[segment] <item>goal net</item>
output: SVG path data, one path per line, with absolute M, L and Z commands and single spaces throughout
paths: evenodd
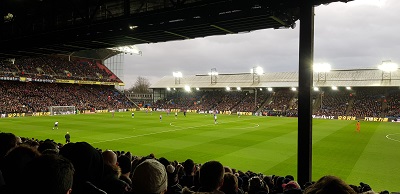
M 49 107 L 50 115 L 60 115 L 75 114 L 76 108 L 75 110 L 75 106 L 51 106 Z

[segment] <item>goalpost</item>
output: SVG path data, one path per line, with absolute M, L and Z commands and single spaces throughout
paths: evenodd
M 75 114 L 76 108 L 75 110 L 75 106 L 51 106 L 49 107 L 50 115 L 54 116 L 52 115 L 60 115 Z

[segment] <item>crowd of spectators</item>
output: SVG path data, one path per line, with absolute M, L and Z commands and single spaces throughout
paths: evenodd
M 399 118 L 400 116 L 400 91 L 398 90 L 390 90 L 388 93 L 388 95 L 384 101 L 386 101 L 386 107 L 384 111 L 388 114 L 386 115 L 389 116 Z
M 291 101 L 296 95 L 297 94 L 288 89 L 284 89 L 274 92 L 273 97 L 272 95 L 272 100 L 269 102 L 264 106 L 264 110 L 284 111 L 292 109 L 291 108 Z
M 274 116 L 281 116 L 296 117 L 298 114 L 298 93 L 292 91 L 287 88 L 280 88 L 274 92 L 260 91 L 255 95 L 254 91 L 227 91 L 220 90 L 198 91 L 191 93 L 181 92 L 171 93 L 167 98 L 159 100 L 152 106 L 159 109 L 170 109 L 193 110 L 208 111 L 212 110 L 238 112 L 251 112 L 255 113 L 260 111 L 267 115 Z M 400 117 L 400 100 L 399 102 L 400 92 L 398 89 L 380 87 L 368 88 L 360 88 L 362 87 L 351 90 L 325 90 L 318 92 L 313 92 L 311 96 L 314 111 L 313 114 L 318 115 L 341 116 L 355 116 L 356 118 L 371 117 Z
M 9 77 L 21 77 L 47 79 L 59 79 L 78 80 L 91 81 L 114 82 L 121 82 L 121 80 L 117 77 L 102 64 L 98 62 L 93 60 L 72 58 L 70 59 L 66 57 L 58 56 L 46 56 L 48 57 L 28 58 L 23 58 L 15 60 L 14 63 L 4 61 L 0 63 L 0 76 Z
M 385 97 L 386 89 L 384 88 L 376 88 L 372 89 L 366 88 L 361 88 L 357 90 L 357 92 L 354 97 L 354 102 L 351 109 L 349 112 L 349 116 L 354 116 L 358 118 L 363 117 L 381 117 L 385 115 L 380 114 L 383 112 L 382 108 Z
M 0 90 L 2 95 L 0 95 L 0 113 L 4 114 L 7 113 L 23 113 L 44 112 L 48 112 L 50 106 L 75 106 L 79 111 L 90 110 L 119 109 L 133 108 L 133 104 L 126 97 L 126 96 L 111 86 L 91 85 L 65 84 L 46 83 L 34 82 L 2 81 L 0 81 Z
M 320 106 L 314 114 L 317 115 L 339 115 L 343 116 L 346 115 L 346 111 L 349 105 L 349 101 L 352 94 L 348 91 L 334 91 L 329 90 L 319 93 L 318 97 L 320 98 Z
M 256 112 L 271 94 L 265 91 L 263 92 L 258 92 L 256 96 L 248 91 L 231 91 L 213 90 L 211 91 L 198 91 L 190 93 L 182 92 L 177 92 L 169 95 L 167 98 L 158 100 L 153 106 L 158 109 L 170 109 L 193 110 L 207 111 L 214 110 L 222 111 L 241 112 Z
M 315 182 L 310 182 L 300 185 L 293 176 L 266 175 L 248 170 L 244 171 L 228 167 L 217 161 L 209 161 L 202 164 L 195 163 L 191 158 L 182 162 L 171 161 L 163 157 L 157 157 L 153 154 L 146 156 L 134 156 L 131 152 L 106 150 L 95 148 L 87 142 L 68 143 L 64 145 L 48 139 L 43 141 L 30 138 L 20 138 L 11 133 L 0 133 L 0 194 L 20 194 L 24 193 L 43 194 L 143 194 L 269 194 L 341 194 L 374 193 L 370 185 L 363 183 L 359 185 L 349 185 L 339 178 L 334 176 L 324 176 Z M 381 194 L 388 194 L 388 191 L 382 191 Z

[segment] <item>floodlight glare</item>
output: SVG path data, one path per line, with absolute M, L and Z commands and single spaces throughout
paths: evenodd
M 138 26 L 131 25 L 130 27 L 129 25 L 129 29 L 133 30 L 134 29 L 138 27 Z
M 209 72 L 208 75 L 218 75 L 218 72 Z
M 292 91 L 296 91 L 297 89 L 294 87 L 291 88 Z
M 230 87 L 226 87 L 226 90 L 229 91 L 230 91 Z
M 169 87 L 167 87 L 167 91 L 170 91 L 172 89 Z
M 198 92 L 200 90 L 197 86 L 196 89 Z
M 260 88 L 259 90 L 262 91 L 264 89 Z
M 333 89 L 331 90 L 337 90 L 339 89 L 335 86 L 330 87 Z
M 241 87 L 237 87 L 237 90 L 240 91 L 241 89 Z
M 190 86 L 186 85 L 185 84 L 185 88 L 184 86 L 185 91 L 190 92 L 191 90 Z
M 381 65 L 378 66 L 379 69 L 385 72 L 392 72 L 397 71 L 398 67 L 398 65 L 397 64 L 390 61 L 383 61 Z
M 319 88 L 317 87 L 312 88 L 315 90 L 313 91 L 319 91 Z
M 268 91 L 272 92 L 273 90 L 273 89 L 269 87 L 268 90 Z
M 346 87 L 347 90 L 351 90 L 351 87 Z
M 173 76 L 179 78 L 183 77 L 182 76 L 182 73 L 180 72 L 173 72 Z
M 176 90 L 176 88 L 173 88 L 173 90 Z
M 313 67 L 313 71 L 316 72 L 330 72 L 331 70 L 331 65 L 327 63 L 321 63 L 319 64 L 314 64 Z
M 251 73 L 256 73 L 258 75 L 262 75 L 264 72 L 262 67 L 258 66 L 256 67 L 255 67 L 251 69 Z

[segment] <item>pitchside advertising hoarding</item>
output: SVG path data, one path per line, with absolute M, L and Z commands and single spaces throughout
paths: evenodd
M 312 115 L 312 118 L 317 119 L 324 119 L 335 120 L 333 119 L 342 120 L 360 120 L 374 122 L 400 122 L 400 118 L 390 117 L 366 117 L 357 119 L 355 116 L 344 116 L 326 115 Z
M 400 122 L 400 118 L 396 117 L 365 117 L 362 119 L 357 119 L 356 117 L 352 116 L 346 116 L 324 115 L 312 115 L 312 118 L 315 119 L 337 120 L 360 120 L 372 122 Z M 50 112 L 35 112 L 33 113 L 4 113 L 0 114 L 0 118 L 13 118 L 17 117 L 38 116 L 51 116 Z M 110 111 L 108 110 L 97 110 L 91 111 L 90 110 L 86 111 L 80 112 L 81 114 L 96 113 L 105 113 Z M 117 109 L 116 111 L 118 112 L 133 111 L 137 111 L 137 109 Z M 252 115 L 251 112 L 241 112 L 241 115 Z M 222 113 L 223 114 L 230 114 L 232 113 L 227 111 Z M 196 110 L 190 111 L 192 110 L 190 110 L 186 112 L 196 112 Z M 141 110 L 142 112 L 146 109 L 142 108 Z M 175 109 L 174 111 L 180 111 L 179 109 Z M 200 113 L 205 113 L 203 112 L 197 112 Z

